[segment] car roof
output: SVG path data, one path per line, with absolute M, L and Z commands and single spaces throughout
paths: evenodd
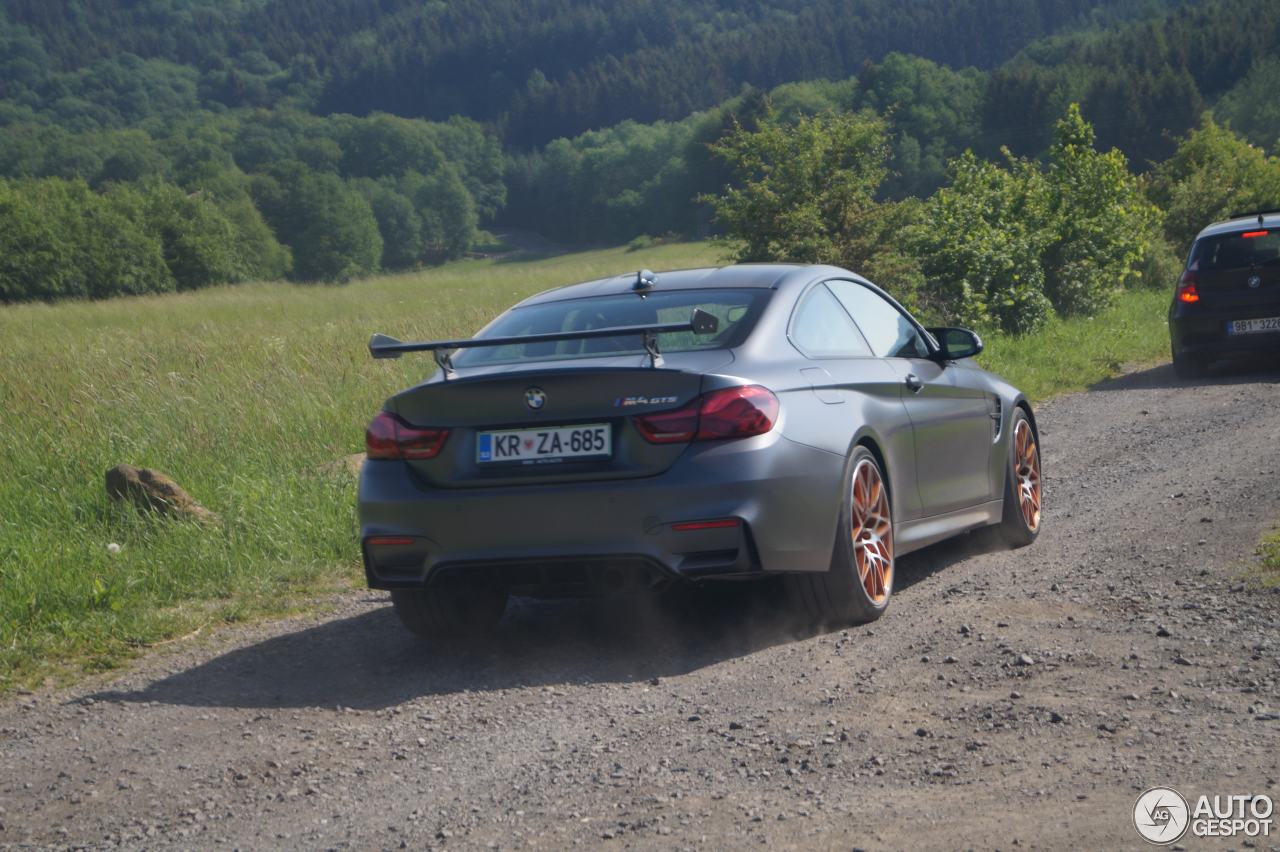
M 1197 235 L 1197 239 L 1261 227 L 1267 229 L 1280 228 L 1280 210 L 1271 210 L 1234 216 L 1228 220 L 1212 224 L 1206 227 Z
M 653 291 L 726 288 L 743 289 L 774 289 L 792 274 L 821 268 L 794 264 L 738 264 L 732 266 L 689 269 L 666 271 L 653 274 Z M 561 287 L 542 292 L 520 302 L 520 306 L 597 296 L 632 293 L 639 271 L 632 272 Z

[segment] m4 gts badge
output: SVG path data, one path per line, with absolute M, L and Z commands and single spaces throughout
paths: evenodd
M 671 404 L 676 403 L 678 398 L 674 396 L 660 396 L 656 397 L 636 396 L 626 396 L 615 399 L 615 407 L 630 407 L 640 405 L 648 405 Z

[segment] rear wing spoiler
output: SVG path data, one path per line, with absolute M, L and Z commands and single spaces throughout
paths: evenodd
M 514 336 L 419 342 L 406 343 L 388 336 L 376 333 L 371 337 L 368 346 L 371 356 L 376 359 L 395 359 L 407 352 L 430 351 L 446 377 L 454 371 L 451 361 L 452 352 L 458 349 L 628 336 L 641 336 L 645 349 L 650 358 L 650 366 L 655 368 L 662 362 L 656 336 L 663 333 L 691 332 L 699 336 L 715 334 L 719 327 L 718 317 L 695 307 L 688 322 L 663 324 L 626 326 Z

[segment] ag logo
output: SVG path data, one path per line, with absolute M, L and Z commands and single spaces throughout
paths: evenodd
M 529 387 L 525 393 L 525 403 L 529 409 L 536 411 L 542 409 L 546 403 L 546 394 L 541 388 L 535 387 Z
M 1187 830 L 1189 822 L 1189 808 L 1187 802 L 1177 791 L 1167 787 L 1154 787 L 1142 793 L 1135 804 L 1133 812 L 1133 820 L 1135 827 L 1144 839 L 1156 845 L 1165 845 L 1173 843 L 1180 839 Z
M 1255 289 L 1259 287 L 1261 283 L 1261 279 L 1259 275 L 1255 274 L 1249 277 L 1247 281 L 1248 286 Z

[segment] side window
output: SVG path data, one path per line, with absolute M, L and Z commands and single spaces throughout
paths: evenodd
M 791 337 L 794 343 L 809 357 L 861 357 L 870 356 L 871 352 L 846 312 L 825 285 L 819 285 L 814 287 L 805 295 L 792 320 Z
M 836 280 L 828 282 L 829 287 L 857 324 L 875 354 L 880 357 L 927 357 L 929 351 L 916 326 L 897 308 L 878 294 L 857 282 Z

